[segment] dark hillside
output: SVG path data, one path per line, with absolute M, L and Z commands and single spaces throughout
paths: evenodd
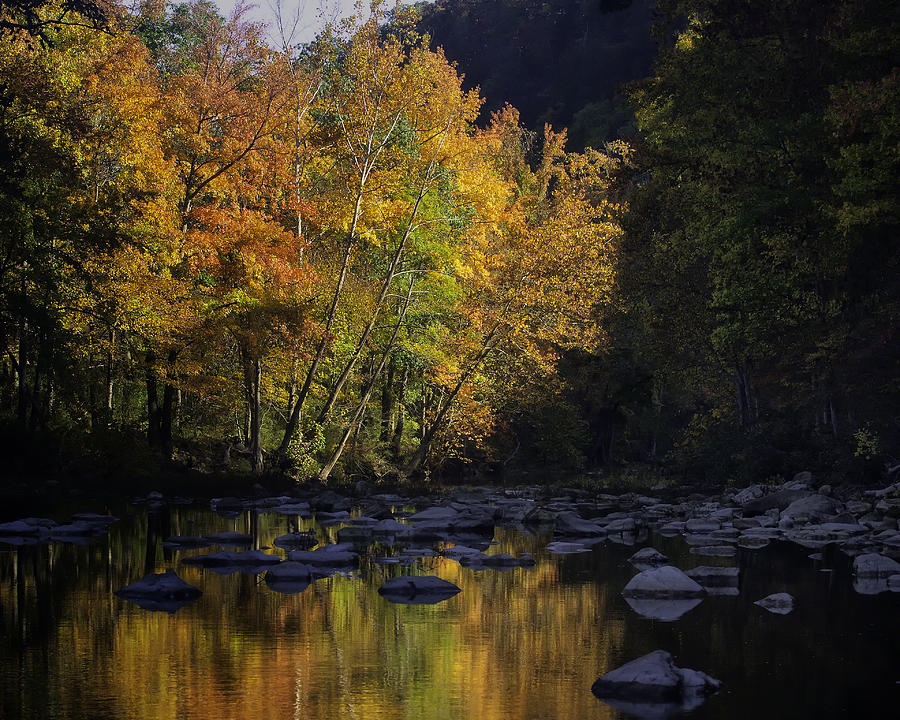
M 448 58 L 457 62 L 470 87 L 479 86 L 486 100 L 483 112 L 484 119 L 507 102 L 518 108 L 525 125 L 537 130 L 545 123 L 570 128 L 570 149 L 578 149 L 616 136 L 619 129 L 630 122 L 630 114 L 620 109 L 619 85 L 648 75 L 656 48 L 650 34 L 654 0 L 549 0 L 440 0 L 422 7 L 421 29 L 431 35 L 433 47 L 443 47 Z

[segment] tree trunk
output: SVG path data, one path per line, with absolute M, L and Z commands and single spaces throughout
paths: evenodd
M 363 391 L 362 397 L 350 422 L 344 432 L 330 459 L 321 470 L 318 477 L 320 482 L 326 482 L 330 474 L 341 455 L 349 438 L 364 417 L 367 405 L 373 389 L 381 373 L 384 369 L 396 341 L 407 312 L 412 296 L 414 284 L 411 280 L 402 310 L 399 315 L 391 337 L 383 353 L 377 368 L 372 373 Z
M 112 425 L 113 415 L 114 384 L 113 383 L 114 372 L 113 363 L 113 344 L 115 340 L 115 330 L 110 326 L 109 333 L 109 346 L 106 359 L 106 425 L 108 429 Z
M 395 360 L 392 358 L 389 364 L 385 380 L 382 387 L 381 404 L 381 423 L 380 442 L 387 443 L 390 438 L 392 427 L 391 416 L 393 408 L 393 388 L 395 372 Z
M 252 470 L 256 474 L 261 473 L 263 468 L 263 456 L 261 444 L 261 394 L 260 390 L 261 382 L 261 362 L 259 358 L 254 358 L 249 367 L 250 391 L 249 402 L 250 412 L 250 425 L 249 448 L 251 455 Z
M 164 390 L 160 422 L 160 446 L 167 460 L 173 456 L 174 447 L 172 430 L 175 393 L 176 389 L 174 383 L 175 378 L 174 371 L 174 364 L 177 358 L 177 354 L 174 349 L 169 351 L 168 357 L 167 380 Z
M 409 371 L 408 367 L 404 367 L 401 377 L 398 391 L 397 412 L 397 417 L 392 440 L 391 441 L 391 450 L 395 458 L 399 456 L 405 421 L 405 411 L 406 391 Z
M 151 447 L 158 447 L 160 443 L 160 413 L 158 401 L 158 385 L 153 366 L 156 358 L 154 353 L 151 351 L 147 353 L 145 360 L 146 364 L 146 386 L 147 402 L 148 442 Z
M 28 393 L 27 378 L 27 361 L 28 345 L 27 341 L 28 329 L 28 323 L 23 314 L 19 320 L 19 336 L 18 359 L 18 386 L 17 409 L 17 418 L 20 424 L 24 426 L 27 420 Z

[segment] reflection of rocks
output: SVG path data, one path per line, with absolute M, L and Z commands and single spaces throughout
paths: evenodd
M 721 683 L 700 671 L 676 667 L 672 657 L 668 652 L 657 650 L 630 662 L 598 678 L 592 687 L 592 692 L 598 697 L 618 709 L 642 718 L 667 718 L 679 713 L 697 708 L 704 697 L 717 691 Z
M 116 595 L 133 602 L 145 609 L 173 612 L 203 595 L 202 591 L 180 579 L 175 572 L 170 570 L 164 573 L 147 575 L 125 587 L 115 591 Z
M 187 536 L 169 536 L 162 543 L 163 547 L 178 549 L 197 549 L 210 546 L 211 542 L 207 539 L 203 537 Z
M 860 577 L 854 577 L 852 584 L 854 591 L 863 595 L 874 595 L 889 591 L 890 589 L 888 578 Z
M 794 599 L 789 593 L 778 593 L 772 594 L 760 600 L 753 603 L 773 613 L 784 615 L 790 613 L 794 607 Z
M 694 598 L 702 597 L 705 593 L 702 587 L 680 570 L 672 566 L 664 566 L 659 568 L 643 571 L 632 578 L 621 593 L 627 597 L 654 599 Z
M 209 534 L 203 537 L 211 544 L 241 546 L 252 545 L 252 537 L 247 534 L 229 531 L 230 532 L 224 532 Z
M 254 574 L 261 572 L 269 566 L 276 565 L 282 562 L 281 558 L 258 551 L 248 551 L 240 552 L 223 551 L 215 553 L 193 556 L 182 559 L 183 563 L 211 569 L 222 574 L 228 574 L 234 572 L 243 572 Z
M 673 622 L 694 608 L 702 602 L 702 598 L 660 599 L 636 598 L 625 596 L 625 601 L 636 613 L 645 618 L 667 622 Z
M 434 576 L 404 576 L 390 579 L 379 588 L 378 592 L 391 602 L 406 604 L 435 604 L 448 599 L 459 593 L 461 589 L 454 584 Z

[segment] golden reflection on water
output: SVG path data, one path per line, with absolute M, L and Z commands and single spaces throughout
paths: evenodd
M 472 571 L 444 558 L 427 558 L 407 569 L 364 561 L 362 573 L 319 580 L 297 595 L 276 593 L 255 575 L 224 575 L 180 564 L 180 558 L 210 550 L 174 552 L 162 549 L 160 539 L 169 534 L 200 534 L 216 530 L 256 531 L 257 546 L 264 547 L 288 529 L 287 519 L 273 514 L 224 520 L 209 512 L 175 509 L 165 525 L 143 514 L 113 527 L 108 537 L 86 547 L 56 545 L 0 555 L 0 600 L 5 641 L 18 646 L 17 694 L 7 685 L 15 678 L 5 670 L 0 682 L 0 716 L 11 717 L 180 719 L 185 718 L 283 719 L 288 718 L 607 718 L 619 716 L 589 693 L 592 682 L 617 660 L 626 626 L 612 606 L 611 589 L 588 578 L 561 583 L 559 561 L 541 550 L 549 540 L 498 529 L 496 552 L 532 553 L 538 562 L 530 569 Z M 146 611 L 113 595 L 113 591 L 147 573 L 171 569 L 204 591 L 203 597 L 173 614 Z M 438 605 L 397 605 L 376 594 L 387 577 L 404 572 L 435 574 L 458 585 L 463 592 Z M 322 541 L 335 541 L 336 530 L 301 521 L 300 528 L 316 528 Z

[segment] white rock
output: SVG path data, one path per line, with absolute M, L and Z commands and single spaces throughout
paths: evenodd
M 720 686 L 720 682 L 701 672 L 676 667 L 671 654 L 660 649 L 630 662 L 598 678 L 592 687 L 592 692 L 600 698 L 617 698 L 627 700 L 659 702 L 676 701 L 690 695 L 703 695 L 715 692 Z
M 702 587 L 680 570 L 672 566 L 665 566 L 643 571 L 632 578 L 626 586 L 622 593 L 625 597 L 631 597 L 652 599 L 689 598 L 702 597 L 705 593 Z

